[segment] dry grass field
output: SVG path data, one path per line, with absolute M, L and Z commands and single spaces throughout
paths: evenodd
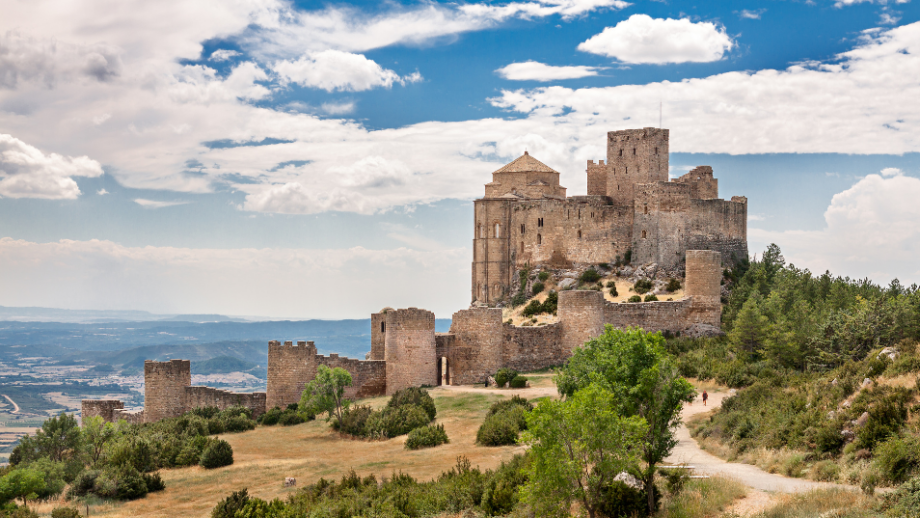
M 383 441 L 352 440 L 333 432 L 324 419 L 290 427 L 259 427 L 253 431 L 221 436 L 233 446 L 235 463 L 231 466 L 211 471 L 196 467 L 160 471 L 168 489 L 136 501 L 116 504 L 101 503 L 90 508 L 91 516 L 118 517 L 207 517 L 216 503 L 232 491 L 248 488 L 250 494 L 265 499 L 284 498 L 298 489 L 282 487 L 285 477 L 295 477 L 299 487 L 312 483 L 320 478 L 337 479 L 353 468 L 360 476 L 374 474 L 379 478 L 401 471 L 422 480 L 432 479 L 455 465 L 458 456 L 464 455 L 474 464 L 484 469 L 495 468 L 522 447 L 482 447 L 475 444 L 476 432 L 491 404 L 518 391 L 498 390 L 474 393 L 434 388 L 431 392 L 438 409 L 437 423 L 444 425 L 451 442 L 435 448 L 416 451 L 404 450 L 405 436 Z M 552 385 L 551 374 L 536 375 L 539 385 Z M 42 504 L 35 510 L 47 516 L 57 504 Z M 386 404 L 387 398 L 382 397 L 361 401 L 378 407 Z

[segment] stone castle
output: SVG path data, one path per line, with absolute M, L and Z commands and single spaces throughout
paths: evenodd
M 719 252 L 725 264 L 747 257 L 747 199 L 738 195 L 729 201 L 718 199 L 718 183 L 710 166 L 701 166 L 676 179 L 669 180 L 669 130 L 656 128 L 610 131 L 607 135 L 607 163 L 587 161 L 587 196 L 566 197 L 566 188 L 559 184 L 559 173 L 534 158 L 527 153 L 494 172 L 493 181 L 485 185 L 485 196 L 475 201 L 475 228 L 472 270 L 472 301 L 492 304 L 509 298 L 516 270 L 528 265 L 542 264 L 559 267 L 581 264 L 616 263 L 630 255 L 633 264 L 655 263 L 666 268 L 682 264 L 687 250 L 713 250 Z
M 342 367 L 351 373 L 354 383 L 345 391 L 348 398 L 388 395 L 407 387 L 481 383 L 503 366 L 524 372 L 562 364 L 577 346 L 602 333 L 606 323 L 619 328 L 640 327 L 648 331 L 678 332 L 696 329 L 719 329 L 721 316 L 722 265 L 746 256 L 746 199 L 719 200 L 711 168 L 698 168 L 675 181 L 667 182 L 667 130 L 649 128 L 608 133 L 608 166 L 588 164 L 588 196 L 566 198 L 557 173 L 526 154 L 494 173 L 494 181 L 486 185 L 486 197 L 475 201 L 475 229 L 473 271 L 474 301 L 495 301 L 507 296 L 517 266 L 540 264 L 563 267 L 572 263 L 591 264 L 616 261 L 632 249 L 633 262 L 645 261 L 685 267 L 684 299 L 635 303 L 610 303 L 596 290 L 563 290 L 558 295 L 557 322 L 528 328 L 502 321 L 502 309 L 479 304 L 453 314 L 449 333 L 435 333 L 435 314 L 422 308 L 386 309 L 371 315 L 371 349 L 365 360 L 319 355 L 313 342 L 269 342 L 266 393 L 236 393 L 191 385 L 190 361 L 145 362 L 145 403 L 143 412 L 131 413 L 117 400 L 83 400 L 82 416 L 144 423 L 177 416 L 197 407 L 247 406 L 256 417 L 268 409 L 298 403 L 305 384 L 314 378 L 319 366 Z

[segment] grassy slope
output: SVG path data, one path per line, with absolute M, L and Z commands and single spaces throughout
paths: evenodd
M 409 451 L 402 449 L 406 436 L 383 441 L 352 440 L 338 435 L 322 420 L 291 427 L 260 427 L 250 432 L 222 436 L 233 446 L 235 462 L 231 467 L 210 471 L 197 467 L 160 471 L 168 489 L 137 501 L 114 505 L 104 504 L 91 509 L 93 516 L 120 517 L 158 517 L 173 516 L 206 517 L 217 502 L 232 491 L 247 487 L 251 495 L 266 499 L 286 497 L 297 489 L 283 487 L 284 477 L 296 477 L 299 487 L 312 483 L 321 477 L 338 479 L 352 468 L 361 476 L 373 473 L 379 477 L 401 471 L 423 480 L 431 479 L 455 465 L 458 455 L 464 455 L 475 465 L 488 469 L 495 468 L 522 447 L 483 447 L 475 445 L 475 434 L 489 406 L 505 395 L 498 391 L 494 394 L 453 393 L 441 390 L 432 390 L 438 409 L 437 422 L 444 425 L 451 443 L 432 449 Z M 361 401 L 376 406 L 385 405 L 387 398 L 375 398 Z

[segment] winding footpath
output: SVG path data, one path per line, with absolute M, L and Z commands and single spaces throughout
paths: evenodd
M 1 395 L 5 398 L 13 405 L 14 409 L 11 413 L 14 414 L 18 414 L 20 410 L 20 408 L 17 403 L 13 400 L 7 395 L 5 393 Z
M 678 464 L 687 465 L 698 475 L 722 475 L 736 480 L 756 490 L 774 493 L 798 493 L 816 489 L 835 488 L 859 491 L 855 486 L 812 481 L 768 473 L 753 465 L 726 461 L 702 450 L 699 445 L 691 436 L 686 424 L 681 424 L 676 434 L 679 442 L 665 462 L 674 465 Z M 500 390 L 474 386 L 443 386 L 436 389 L 454 392 L 477 393 L 488 393 L 507 396 L 517 395 L 530 399 L 540 397 L 557 395 L 556 387 L 544 387 Z M 699 398 L 690 405 L 686 405 L 682 412 L 682 419 L 685 423 L 691 416 L 718 408 L 727 394 L 720 392 L 709 393 L 708 406 L 704 406 Z

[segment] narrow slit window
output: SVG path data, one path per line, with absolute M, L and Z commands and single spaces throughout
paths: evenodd
M 647 238 L 647 234 L 646 230 L 643 230 L 641 235 L 643 239 L 645 239 Z
M 538 234 L 537 237 L 537 243 L 538 245 L 542 244 L 542 238 L 541 234 Z

